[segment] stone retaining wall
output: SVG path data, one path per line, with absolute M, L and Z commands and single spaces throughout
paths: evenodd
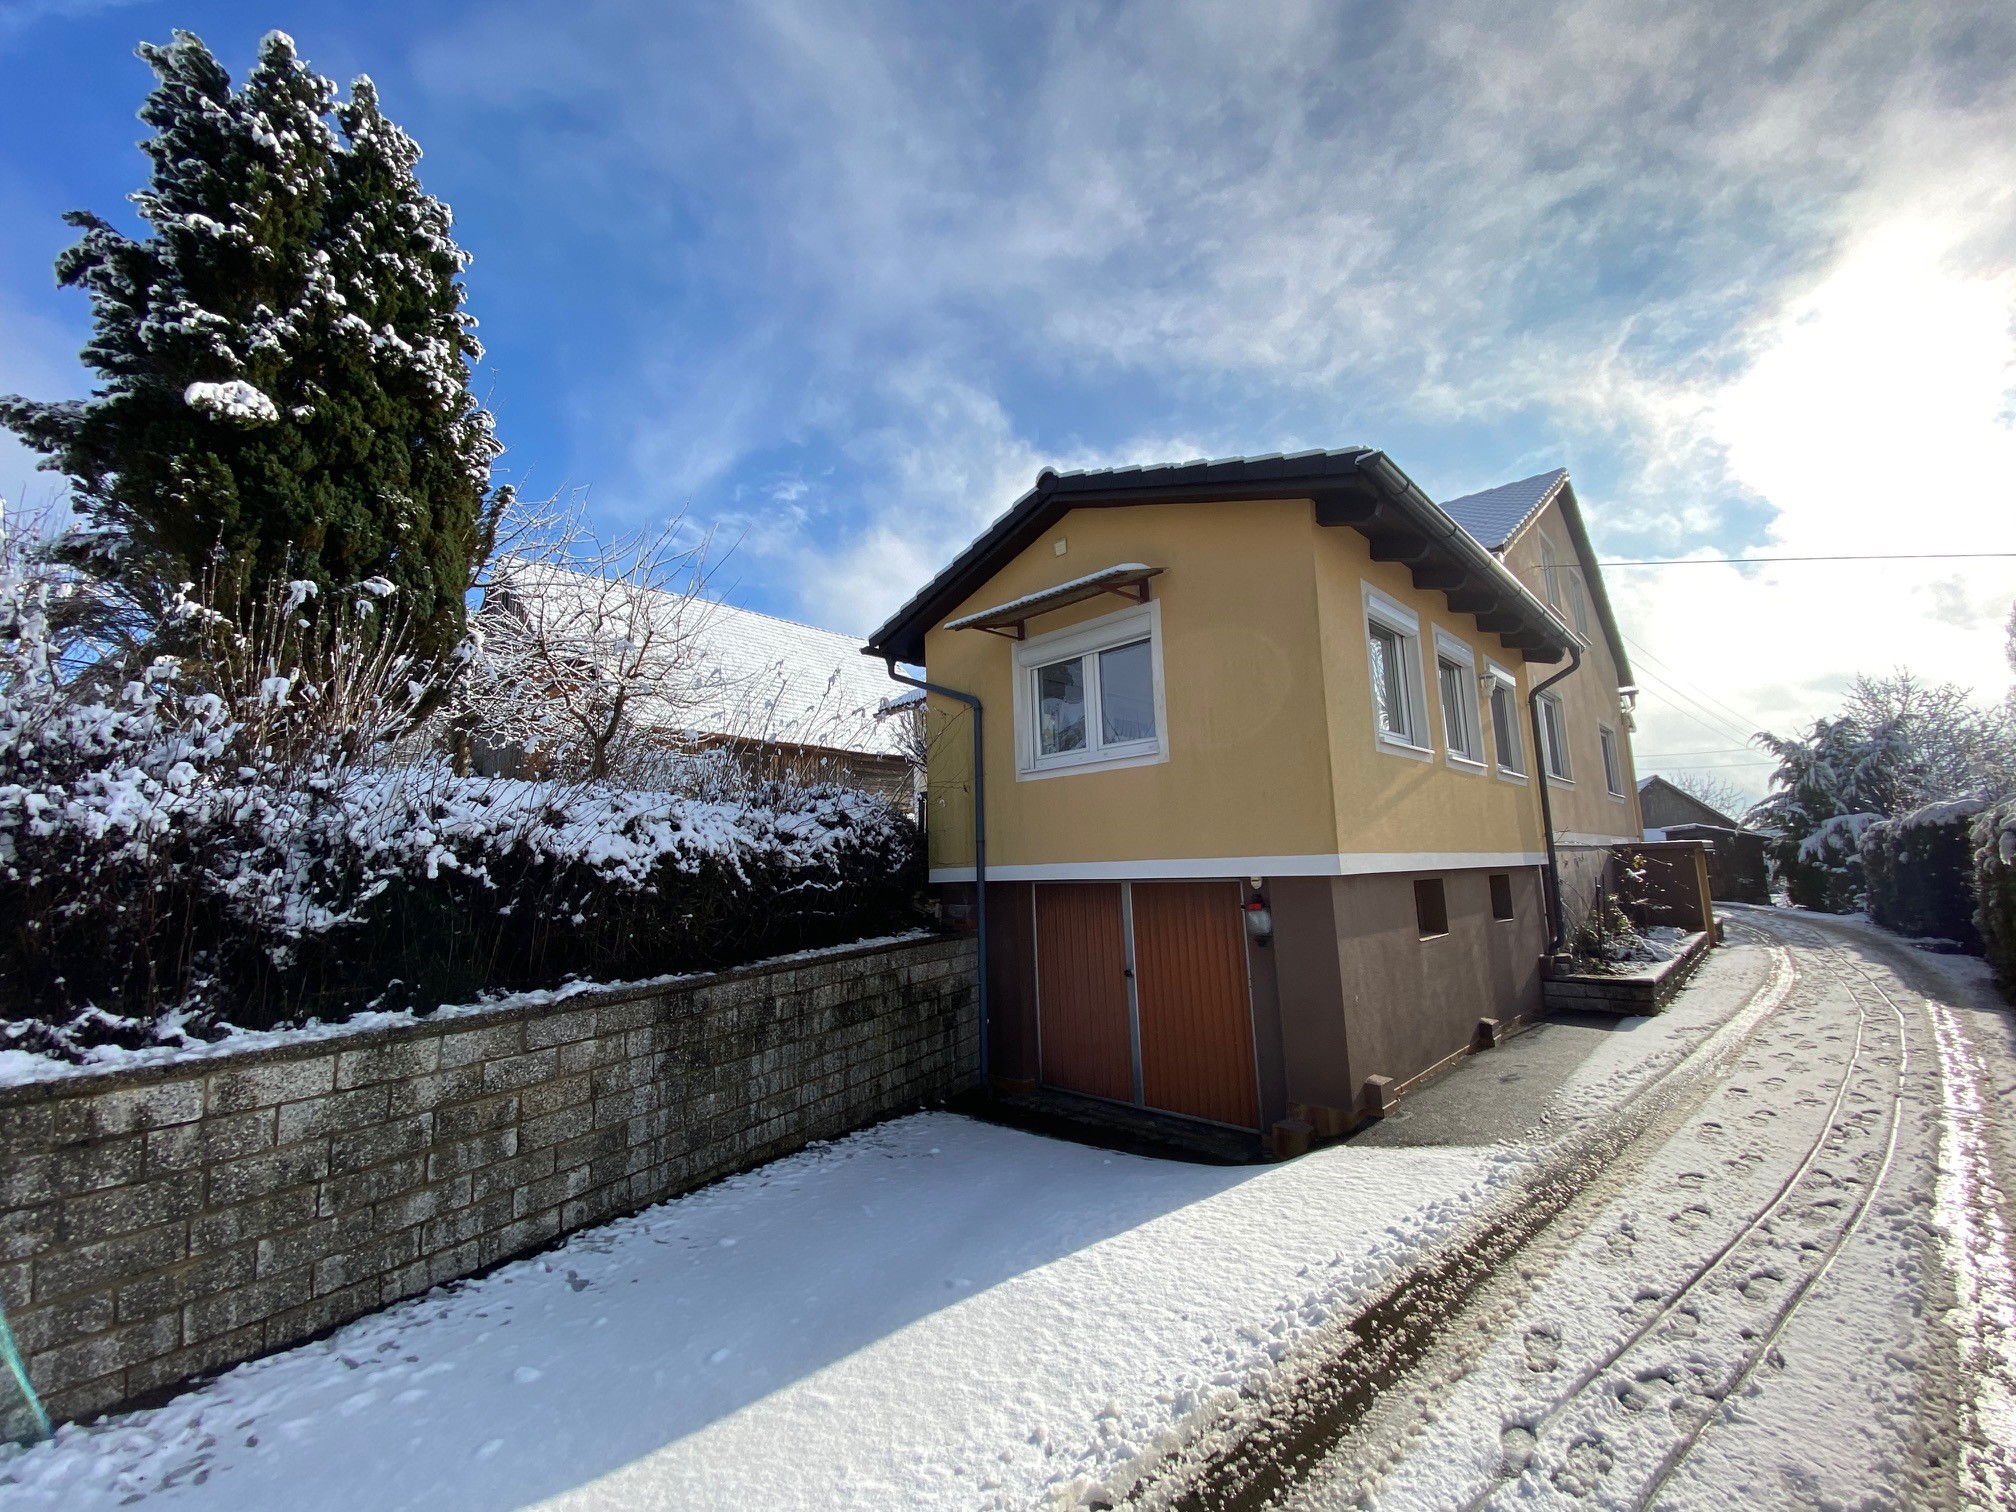
M 94 1073 L 0 1090 L 0 1292 L 38 1389 L 55 1418 L 81 1418 L 288 1344 L 600 1221 L 974 1084 L 977 1064 L 974 943 L 966 936 L 844 951 L 643 989 L 611 990 L 171 1065 Z M 20 1410 L 0 1428 L 18 1435 L 27 1425 Z

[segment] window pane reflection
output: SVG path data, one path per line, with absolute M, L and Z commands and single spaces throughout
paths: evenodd
M 1086 725 L 1083 659 L 1075 658 L 1043 667 L 1038 672 L 1039 729 L 1040 751 L 1047 755 L 1084 749 L 1086 741 Z
M 1151 740 L 1156 735 L 1150 643 L 1146 640 L 1104 651 L 1099 654 L 1100 681 L 1101 741 L 1105 743 Z

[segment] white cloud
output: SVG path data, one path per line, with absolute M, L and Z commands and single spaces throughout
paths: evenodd
M 1857 231 L 1828 271 L 1751 333 L 1757 356 L 1746 370 L 1707 399 L 1701 416 L 1725 460 L 1728 477 L 1775 510 L 1760 556 L 2016 551 L 2016 436 L 2008 401 L 2016 375 L 2016 266 L 1980 266 L 1958 257 L 1987 224 L 1978 213 L 1938 218 L 1921 202 Z M 1757 569 L 1702 567 L 1611 575 L 1626 633 L 1658 647 L 1677 674 L 1714 690 L 1746 718 L 1786 729 L 1831 711 L 1850 676 L 1901 666 L 1999 698 L 2011 682 L 2000 629 L 2016 599 L 2016 560 L 1787 564 Z M 1654 690 L 1639 743 L 1641 750 L 1700 750 L 1714 719 L 1676 694 Z M 1984 207 L 1990 217 L 2007 214 L 2006 200 Z
M 1574 465 L 1600 536 L 1639 555 L 1986 539 L 2006 505 L 2011 237 L 2005 189 L 2016 177 L 2005 79 L 2016 42 L 2006 5 L 1608 1 L 1423 7 L 1282 5 L 1256 25 L 1249 6 L 1178 0 L 947 14 L 875 0 L 767 0 L 706 23 L 614 6 L 571 19 L 564 38 L 532 13 L 497 12 L 435 53 L 443 88 L 565 105 L 556 152 L 621 182 L 633 200 L 701 205 L 716 243 L 687 255 L 796 314 L 791 377 L 726 358 L 725 381 L 699 370 L 691 424 L 667 423 L 686 391 L 646 385 L 633 464 L 697 480 L 727 478 L 766 436 L 820 434 L 856 474 L 812 484 L 751 555 L 800 585 L 807 614 L 859 629 L 916 586 L 1049 463 L 1387 440 L 1388 428 L 1450 436 L 1450 456 L 1400 454 L 1416 473 L 1474 487 L 1563 459 Z M 2001 568 L 1929 563 L 1924 571 L 1787 568 L 1753 577 L 1709 566 L 1616 579 L 1627 630 L 1682 680 L 1731 705 L 1689 728 L 1648 685 L 1644 749 L 1696 750 L 1820 713 L 1851 674 L 1909 660 L 1924 673 L 1999 688 Z M 1108 387 L 1149 396 L 1079 427 L 1043 397 Z M 1172 434 L 1208 444 L 1153 449 Z
M 799 538 L 789 553 L 806 612 L 820 623 L 859 632 L 869 631 L 1032 486 L 1041 468 L 1098 468 L 1146 459 L 1197 456 L 1204 450 L 1189 438 L 1142 437 L 1106 449 L 1079 448 L 1062 455 L 1039 451 L 1015 426 L 1002 404 L 987 392 L 925 366 L 899 374 L 894 383 L 903 393 L 903 423 L 862 434 L 850 446 L 855 458 L 882 480 L 881 491 L 837 547 L 823 547 Z

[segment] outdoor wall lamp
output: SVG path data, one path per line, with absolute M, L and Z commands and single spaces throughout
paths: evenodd
M 1256 895 L 1243 905 L 1243 912 L 1247 933 L 1256 945 L 1265 946 L 1271 942 L 1273 931 L 1272 915 L 1263 897 Z

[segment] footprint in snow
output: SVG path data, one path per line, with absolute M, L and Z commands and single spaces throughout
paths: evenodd
M 716 1365 L 722 1363 L 730 1357 L 731 1352 L 729 1348 L 724 1347 L 716 1350 L 709 1357 L 709 1363 Z
M 537 1368 L 526 1366 L 520 1366 L 513 1371 L 513 1379 L 517 1384 L 526 1385 L 536 1382 L 541 1378 L 542 1372 Z

